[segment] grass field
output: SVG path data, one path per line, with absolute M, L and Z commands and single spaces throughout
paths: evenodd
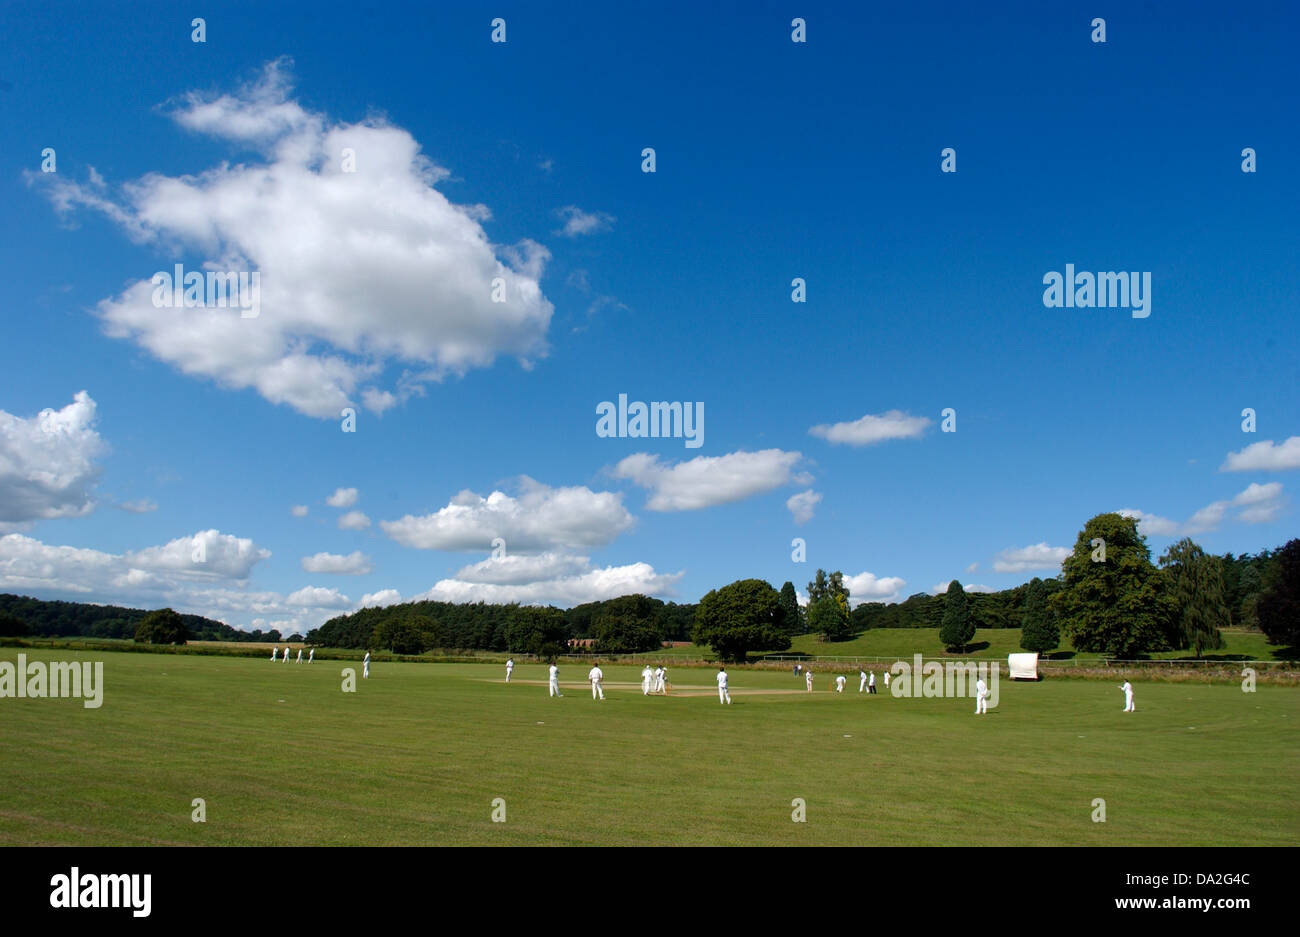
M 342 693 L 339 662 L 307 666 L 239 658 L 30 651 L 28 659 L 104 660 L 104 705 L 87 710 L 78 699 L 0 699 L 0 844 L 982 844 L 1293 844 L 1300 840 L 1300 752 L 1295 744 L 1300 695 L 1288 688 L 1136 683 L 1137 713 L 1124 715 L 1120 690 L 1102 682 L 1060 679 L 1031 684 L 1000 683 L 1000 705 L 978 719 L 967 699 L 912 699 L 827 692 L 825 679 L 811 695 L 790 674 L 735 669 L 732 707 L 718 705 L 711 669 L 675 668 L 670 697 L 642 697 L 635 667 L 607 667 L 605 703 L 594 703 L 577 667 L 562 668 L 563 699 L 548 699 L 542 665 L 520 665 L 508 687 L 496 665 L 377 663 L 355 693 Z M 1092 800 L 1106 799 L 1107 823 L 1091 822 Z M 493 798 L 506 800 L 506 823 L 490 822 Z M 207 823 L 191 822 L 193 798 L 206 801 Z M 807 823 L 790 821 L 795 797 L 806 800 Z

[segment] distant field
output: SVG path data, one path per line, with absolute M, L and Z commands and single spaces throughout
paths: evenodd
M 814 656 L 911 658 L 912 654 L 939 657 L 946 653 L 936 629 L 897 628 L 869 630 L 848 641 L 823 643 L 817 635 L 810 634 L 793 637 L 790 651 L 777 653 L 795 654 L 800 653 Z M 1279 648 L 1268 644 L 1265 636 L 1258 632 L 1224 631 L 1226 648 L 1204 654 L 1207 659 L 1281 660 L 1275 655 Z M 970 650 L 963 656 L 972 658 L 1005 659 L 1007 654 L 1020 652 L 1021 629 L 984 629 L 977 631 Z M 710 648 L 692 645 L 639 655 L 650 658 L 714 659 Z M 1156 659 L 1174 659 L 1195 657 L 1191 651 L 1172 651 L 1150 655 Z M 1053 653 L 1058 657 L 1069 657 L 1075 654 L 1069 646 Z M 1101 657 L 1097 653 L 1089 652 L 1076 655 L 1085 658 Z
M 1051 679 L 1035 684 L 1000 683 L 999 706 L 977 718 L 968 699 L 912 699 L 827 692 L 824 681 L 813 694 L 785 671 L 732 670 L 733 706 L 718 705 L 710 668 L 670 668 L 673 696 L 643 698 L 636 666 L 606 666 L 608 700 L 596 704 L 581 679 L 587 667 L 562 664 L 563 699 L 547 699 L 543 665 L 521 663 L 508 687 L 500 665 L 377 663 L 355 693 L 341 693 L 340 662 L 297 665 L 234 657 L 32 651 L 28 659 L 103 660 L 104 706 L 86 710 L 78 700 L 0 699 L 0 843 L 13 844 L 937 844 L 1294 844 L 1300 837 L 1300 750 L 1295 743 L 1300 691 L 1266 685 L 1249 695 L 1236 686 L 1136 682 L 1137 713 L 1125 715 L 1119 690 L 1103 681 Z M 805 799 L 807 823 L 791 823 L 792 799 Z M 191 822 L 192 799 L 206 800 L 207 823 Z M 1106 800 L 1107 823 L 1091 822 L 1094 797 Z M 506 800 L 506 823 L 491 823 L 492 800 Z M 0 660 L 15 661 L 15 648 L 2 648 Z

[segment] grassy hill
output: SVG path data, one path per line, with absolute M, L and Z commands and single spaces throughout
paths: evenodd
M 906 659 L 917 653 L 927 657 L 945 656 L 945 650 L 938 636 L 938 629 L 914 628 L 869 629 L 849 641 L 822 643 L 817 635 L 810 634 L 793 637 L 790 651 L 779 653 L 829 657 L 848 657 Z M 1224 631 L 1226 648 L 1203 655 L 1208 659 L 1282 660 L 1276 654 L 1281 648 L 1269 645 L 1264 635 L 1258 632 Z M 1020 652 L 1021 629 L 987 629 L 978 631 L 966 657 L 1005 660 L 1007 654 Z M 642 656 L 658 658 L 712 659 L 713 655 L 709 648 L 692 645 L 669 649 Z M 1096 658 L 1102 656 L 1095 653 L 1078 653 L 1066 648 L 1053 653 L 1053 659 Z M 1176 659 L 1195 658 L 1191 651 L 1172 651 L 1150 655 L 1156 659 Z

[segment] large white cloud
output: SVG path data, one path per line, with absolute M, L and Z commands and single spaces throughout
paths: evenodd
M 685 573 L 659 574 L 648 564 L 639 562 L 627 565 L 588 569 L 584 572 L 531 582 L 506 584 L 491 582 L 473 582 L 460 579 L 445 579 L 438 582 L 427 593 L 414 597 L 410 601 L 425 599 L 458 603 L 483 601 L 489 603 L 551 604 L 564 607 L 636 593 L 651 595 L 671 595 L 674 585 Z
M 43 519 L 84 515 L 94 509 L 93 488 L 100 474 L 100 466 L 94 461 L 108 449 L 94 428 L 96 403 L 84 390 L 75 395 L 73 402 L 58 410 L 46 409 L 26 420 L 0 409 L 0 532 Z
M 1286 471 L 1300 468 L 1300 436 L 1293 436 L 1276 446 L 1272 440 L 1261 441 L 1248 446 L 1239 452 L 1229 452 L 1219 471 Z
M 856 575 L 843 577 L 843 581 L 850 593 L 850 604 L 854 607 L 869 602 L 890 602 L 897 601 L 906 585 L 906 580 L 900 577 L 878 577 L 869 572 L 863 572 Z
M 359 551 L 355 551 L 347 556 L 322 552 L 301 559 L 301 566 L 304 571 L 311 573 L 322 573 L 352 575 L 368 574 L 373 568 L 371 559 Z
M 508 555 L 492 557 L 460 569 L 453 578 L 465 582 L 517 585 L 582 574 L 590 569 L 589 557 L 553 552 L 547 552 L 535 555 Z
M 812 477 L 793 468 L 802 458 L 801 453 L 770 449 L 753 452 L 739 451 L 716 457 L 701 456 L 672 465 L 662 462 L 659 456 L 640 452 L 626 457 L 611 470 L 615 477 L 628 479 L 652 492 L 645 508 L 656 511 L 676 511 L 693 510 L 736 501 L 790 484 L 808 484 Z
M 892 439 L 920 437 L 932 422 L 929 418 L 913 416 L 898 410 L 891 410 L 879 415 L 867 414 L 855 421 L 817 425 L 810 428 L 810 434 L 836 444 L 846 444 L 854 446 L 864 446 Z
M 523 475 L 519 480 L 519 493 L 516 498 L 498 490 L 485 497 L 467 490 L 460 492 L 444 507 L 431 514 L 420 516 L 408 515 L 393 521 L 380 521 L 380 528 L 391 538 L 407 547 L 448 551 L 488 550 L 495 538 L 503 538 L 507 553 L 530 553 L 562 548 L 586 548 L 606 545 L 633 525 L 634 519 L 622 504 L 622 493 L 594 492 L 584 486 L 552 488 Z
M 993 565 L 994 571 L 998 573 L 1017 573 L 1032 570 L 1050 570 L 1059 571 L 1062 563 L 1072 552 L 1066 547 L 1051 547 L 1045 541 L 1022 548 L 1009 548 L 1002 551 L 996 556 Z
M 54 597 L 78 595 L 87 599 L 134 607 L 156 608 L 164 606 L 226 622 L 236 627 L 279 628 L 282 632 L 305 631 L 355 605 L 336 590 L 308 586 L 289 595 L 247 588 L 248 577 L 256 563 L 271 555 L 248 540 L 212 531 L 200 531 L 192 537 L 176 539 L 165 545 L 117 554 L 91 549 L 50 545 L 18 533 L 0 537 L 0 590 Z M 196 550 L 202 544 L 203 561 L 195 561 Z
M 293 98 L 285 61 L 269 64 L 257 82 L 220 97 L 191 92 L 173 104 L 172 119 L 190 131 L 231 140 L 260 154 L 260 160 L 222 164 L 180 177 L 153 172 L 111 191 L 95 173 L 85 185 L 47 174 L 31 173 L 28 180 L 45 186 L 61 212 L 84 206 L 105 213 L 137 240 L 158 246 L 160 267 L 253 272 L 260 274 L 260 314 L 243 319 L 238 308 L 156 308 L 151 271 L 97 308 L 107 334 L 132 341 L 185 373 L 233 388 L 253 388 L 268 400 L 316 417 L 339 419 L 341 409 L 360 400 L 378 412 L 411 395 L 422 393 L 425 383 L 490 365 L 500 356 L 515 356 L 525 363 L 546 353 L 545 338 L 553 310 L 538 284 L 550 253 L 533 241 L 495 247 L 482 226 L 491 214 L 483 205 L 453 205 L 435 186 L 450 174 L 426 158 L 411 133 L 375 117 L 349 125 L 306 110 Z M 403 370 L 392 391 L 380 386 L 390 366 Z M 504 302 L 493 302 L 493 281 L 504 285 Z

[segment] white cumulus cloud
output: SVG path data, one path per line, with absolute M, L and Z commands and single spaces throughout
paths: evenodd
M 301 566 L 304 571 L 311 573 L 323 573 L 349 575 L 360 575 L 370 573 L 373 568 L 371 559 L 359 551 L 355 551 L 347 556 L 322 552 L 301 559 Z
M 796 473 L 793 468 L 802 458 L 801 453 L 769 449 L 755 452 L 739 451 L 716 457 L 701 456 L 672 465 L 662 462 L 659 456 L 646 453 L 636 453 L 621 460 L 612 471 L 614 477 L 628 479 L 651 492 L 645 508 L 656 511 L 675 511 L 694 510 L 736 501 L 790 484 L 807 485 L 812 479 L 807 473 Z
M 813 518 L 816 506 L 823 498 L 822 494 L 811 489 L 791 496 L 786 502 L 786 506 L 790 511 L 796 525 L 803 525 Z
M 412 600 L 427 599 L 451 602 L 472 602 L 536 604 L 551 604 L 564 607 L 636 593 L 651 595 L 671 595 L 674 585 L 685 573 L 659 574 L 648 564 L 639 562 L 627 565 L 588 569 L 582 573 L 523 583 L 472 582 L 459 579 L 445 579 L 436 583 L 430 591 Z
M 859 446 L 869 445 L 892 439 L 920 437 L 932 422 L 929 418 L 913 416 L 899 410 L 891 410 L 879 415 L 867 414 L 855 421 L 817 425 L 810 428 L 809 433 L 832 443 Z
M 359 510 L 353 510 L 341 516 L 338 520 L 337 526 L 341 529 L 352 530 L 362 530 L 368 528 L 371 522 L 368 516 Z
M 1300 436 L 1293 436 L 1276 446 L 1272 440 L 1261 441 L 1248 446 L 1239 452 L 1229 452 L 1219 471 L 1285 471 L 1300 468 Z
M 326 498 L 327 505 L 337 508 L 344 508 L 351 507 L 357 503 L 358 497 L 358 488 L 340 488 Z
M 380 521 L 380 527 L 390 538 L 408 547 L 450 551 L 484 550 L 497 538 L 503 538 L 507 554 L 540 552 L 560 548 L 579 549 L 606 545 L 632 526 L 635 520 L 622 504 L 622 493 L 595 492 L 584 486 L 554 488 L 522 475 L 517 498 L 498 490 L 485 497 L 465 489 L 436 512 L 421 516 L 408 515 L 393 521 Z
M 1053 547 L 1044 542 L 1021 548 L 1009 548 L 1002 551 L 995 558 L 993 565 L 994 571 L 998 573 L 1016 573 L 1032 570 L 1050 570 L 1059 571 L 1062 563 L 1070 554 L 1070 549 L 1065 547 Z M 969 591 L 970 587 L 963 586 Z
M 97 404 L 84 390 L 75 395 L 73 402 L 58 410 L 46 409 L 30 418 L 22 418 L 0 409 L 0 531 L 43 519 L 79 516 L 89 513 L 95 506 L 92 490 L 101 472 L 96 460 L 108 448 L 94 428 Z
M 257 273 L 260 277 L 259 315 L 243 318 L 238 308 L 158 308 L 150 270 L 96 308 L 106 334 L 132 342 L 188 375 L 236 389 L 252 388 L 269 401 L 317 418 L 339 419 L 341 409 L 361 400 L 378 412 L 422 390 L 425 384 L 490 366 L 503 355 L 526 363 L 547 352 L 546 335 L 554 309 L 538 283 L 550 253 L 534 240 L 495 246 L 482 225 L 492 214 L 482 205 L 455 205 L 436 188 L 450 173 L 430 160 L 410 133 L 376 116 L 351 125 L 305 109 L 293 96 L 287 60 L 270 63 L 255 82 L 226 94 L 189 93 L 174 101 L 169 115 L 185 130 L 238 143 L 239 159 L 171 176 L 155 170 L 115 188 L 93 175 L 85 184 L 33 171 L 29 183 L 44 186 L 60 213 L 83 207 L 106 214 L 134 240 L 158 248 L 160 270 L 170 273 L 183 254 L 207 271 Z M 390 367 L 402 371 L 395 392 L 383 387 Z M 503 281 L 506 302 L 492 302 L 493 281 Z
M 878 577 L 869 572 L 863 572 L 856 575 L 843 577 L 843 581 L 850 593 L 850 604 L 855 607 L 868 602 L 892 602 L 898 599 L 906 585 L 906 580 L 900 577 Z

